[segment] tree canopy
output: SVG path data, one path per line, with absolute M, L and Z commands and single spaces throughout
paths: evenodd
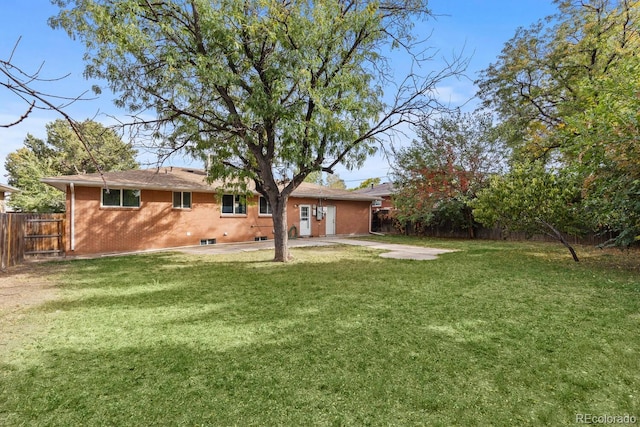
M 381 183 L 381 178 L 377 177 L 373 177 L 375 178 L 368 178 L 362 181 L 359 186 L 355 187 L 354 190 L 370 188 L 370 187 L 378 185 Z
M 340 178 L 338 174 L 331 174 L 327 176 L 327 185 L 329 188 L 338 189 L 343 189 L 343 190 L 347 188 L 346 184 L 344 180 Z
M 489 226 L 498 226 L 507 231 L 522 231 L 529 235 L 538 234 L 545 234 L 563 243 L 570 251 L 574 260 L 579 261 L 576 252 L 561 233 L 579 235 L 587 229 L 586 216 L 582 210 L 580 185 L 576 176 L 570 173 L 547 170 L 541 161 L 515 165 L 507 175 L 492 175 L 489 186 L 481 191 L 477 199 L 471 202 L 475 218 L 480 222 Z
M 50 23 L 83 41 L 87 49 L 87 76 L 106 79 L 117 96 L 116 104 L 127 108 L 139 119 L 134 123 L 140 131 L 147 130 L 162 154 L 181 150 L 212 155 L 210 178 L 244 183 L 249 179 L 272 206 L 276 246 L 275 260 L 287 260 L 286 201 L 293 190 L 313 171 L 333 172 L 337 164 L 357 168 L 400 123 L 410 122 L 418 113 L 440 108 L 434 89 L 441 80 L 460 72 L 465 64 L 457 57 L 441 70 L 425 69 L 430 58 L 424 45 L 417 46 L 412 30 L 415 20 L 430 16 L 424 0 L 387 0 L 380 2 L 353 0 L 332 0 L 317 2 L 298 0 L 265 0 L 226 1 L 194 0 L 142 2 L 135 0 L 56 0 L 62 11 Z M 409 53 L 415 71 L 406 76 L 396 76 L 387 55 L 391 48 Z M 395 82 L 395 93 L 384 92 Z
M 431 119 L 425 119 L 417 128 L 420 139 L 412 142 L 409 146 L 398 149 L 394 154 L 394 185 L 397 191 L 394 197 L 394 204 L 397 209 L 396 216 L 401 223 L 408 221 L 422 227 L 449 224 L 452 228 L 468 230 L 472 238 L 474 221 L 469 202 L 475 198 L 478 191 L 485 186 L 491 174 L 500 172 L 506 151 L 498 139 L 494 139 L 491 116 L 484 113 L 462 113 L 457 111 Z
M 625 0 L 592 0 L 579 2 L 558 0 L 559 13 L 526 29 L 519 29 L 516 34 L 505 46 L 497 61 L 485 70 L 478 82 L 485 107 L 493 109 L 499 114 L 502 134 L 514 149 L 516 162 L 544 161 L 549 167 L 565 169 L 580 178 L 583 202 L 593 217 L 598 230 L 615 232 L 617 245 L 626 246 L 640 239 L 640 164 L 637 160 L 640 153 L 638 120 L 640 84 L 638 77 L 640 62 L 637 53 L 640 47 L 639 26 L 640 7 L 637 2 Z
M 99 123 L 90 120 L 74 124 L 83 136 L 84 144 L 78 137 L 75 131 L 66 120 L 59 119 L 46 125 L 47 137 L 46 142 L 29 134 L 25 139 L 24 147 L 7 155 L 5 166 L 9 176 L 8 183 L 23 191 L 12 195 L 11 203 L 13 207 L 23 211 L 34 212 L 57 212 L 64 211 L 65 205 L 64 193 L 48 185 L 41 183 L 40 179 L 49 176 L 89 173 L 100 171 L 113 171 L 135 169 L 138 165 L 135 159 L 137 152 L 130 144 L 124 143 L 114 131 L 105 127 Z

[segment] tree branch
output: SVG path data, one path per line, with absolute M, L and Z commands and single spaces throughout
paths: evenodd
M 101 167 L 95 158 L 87 142 L 82 134 L 82 130 L 76 121 L 71 118 L 64 110 L 69 105 L 79 100 L 87 100 L 87 98 L 83 98 L 84 93 L 79 96 L 74 98 L 55 95 L 40 91 L 30 86 L 33 82 L 50 82 L 60 80 L 68 76 L 55 79 L 44 79 L 39 76 L 43 65 L 33 74 L 28 74 L 11 62 L 20 40 L 20 37 L 14 47 L 8 60 L 0 60 L 0 73 L 6 77 L 8 81 L 0 83 L 0 85 L 24 100 L 28 102 L 29 106 L 19 119 L 12 123 L 0 125 L 3 127 L 11 127 L 27 119 L 30 114 L 36 109 L 48 110 L 53 111 L 61 115 L 70 125 L 74 133 L 78 138 L 101 176 L 106 189 L 107 184 Z M 53 100 L 62 100 L 66 102 L 59 105 L 54 104 Z M 25 80 L 19 76 L 27 77 Z

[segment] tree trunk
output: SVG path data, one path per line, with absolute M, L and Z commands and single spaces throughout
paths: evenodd
M 288 197 L 278 195 L 276 199 L 276 203 L 272 203 L 272 217 L 274 228 L 274 243 L 275 249 L 274 262 L 288 262 L 291 258 L 288 246 L 287 213 L 287 203 Z
M 474 220 L 472 212 L 473 211 L 469 208 L 464 208 L 465 210 L 465 214 L 467 222 L 468 227 L 469 237 L 471 239 L 475 239 Z
M 575 262 L 579 262 L 579 259 L 573 247 L 566 240 L 558 230 L 553 226 L 547 222 L 539 219 L 538 222 L 542 224 L 551 230 L 553 234 L 548 233 L 550 236 L 555 238 L 561 242 L 570 252 Z

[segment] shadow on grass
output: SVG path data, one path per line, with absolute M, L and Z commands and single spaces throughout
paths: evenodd
M 286 265 L 270 263 L 270 252 L 209 258 L 162 254 L 78 262 L 65 276 L 63 297 L 30 314 L 51 321 L 46 333 L 1 365 L 0 425 L 285 425 L 556 425 L 573 423 L 576 413 L 638 413 L 640 384 L 637 332 L 639 306 L 620 283 L 603 290 L 592 272 L 573 267 L 568 273 L 557 263 L 538 257 L 517 257 L 508 251 L 499 251 L 487 259 L 460 252 L 429 263 L 382 259 L 363 248 L 295 251 L 297 261 Z
M 602 385 L 599 380 L 574 386 L 559 378 L 549 378 L 536 383 L 535 375 L 550 373 L 519 365 L 526 353 L 511 359 L 515 373 L 509 373 L 489 362 L 495 349 L 476 339 L 469 340 L 436 331 L 421 330 L 419 334 L 403 333 L 394 339 L 384 324 L 361 321 L 363 326 L 350 328 L 336 322 L 328 322 L 322 327 L 306 327 L 299 321 L 259 339 L 221 348 L 217 346 L 217 340 L 203 338 L 181 343 L 159 341 L 151 344 L 144 340 L 129 347 L 98 350 L 53 346 L 41 354 L 37 362 L 25 368 L 2 372 L 7 385 L 1 395 L 2 409 L 0 416 L 5 425 L 238 425 L 375 425 L 440 423 L 450 425 L 489 424 L 492 420 L 515 421 L 519 424 L 567 423 L 576 409 L 589 403 L 588 398 Z M 549 392 L 546 387 L 563 392 L 561 397 Z

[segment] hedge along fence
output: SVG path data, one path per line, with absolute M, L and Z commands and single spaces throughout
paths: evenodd
M 0 214 L 0 268 L 4 270 L 9 267 L 22 263 L 26 257 L 54 256 L 64 255 L 65 241 L 64 236 L 65 224 L 65 214 L 8 213 Z
M 387 222 L 387 228 L 382 232 L 419 236 L 441 238 L 467 239 L 471 237 L 468 229 L 461 229 L 450 226 L 435 226 L 421 227 L 413 223 L 408 222 L 401 226 L 398 222 Z M 529 235 L 523 232 L 505 232 L 500 227 L 487 228 L 479 225 L 474 228 L 473 238 L 483 240 L 501 240 L 520 241 L 527 240 L 538 241 L 557 242 L 557 239 L 545 234 L 539 234 Z M 615 234 L 611 232 L 603 233 L 586 233 L 582 236 L 578 236 L 562 233 L 567 242 L 574 244 L 593 246 L 601 245 L 615 238 Z

